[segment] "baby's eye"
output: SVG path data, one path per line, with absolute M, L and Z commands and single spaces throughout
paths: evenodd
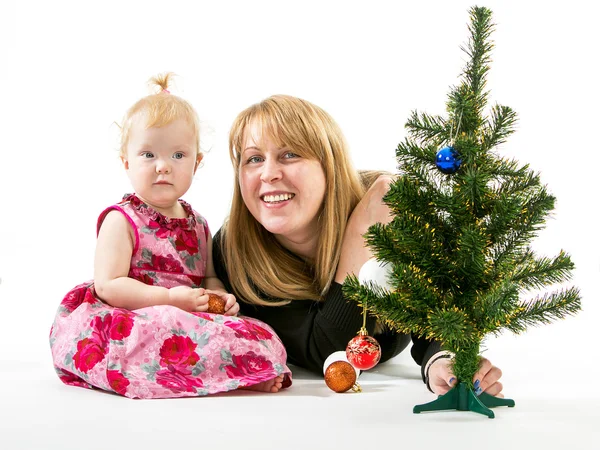
M 185 155 L 181 152 L 176 152 L 173 156 L 174 159 L 182 159 L 184 156 Z
M 147 158 L 152 158 L 154 157 L 153 153 L 149 152 L 143 152 L 141 155 L 142 157 Z

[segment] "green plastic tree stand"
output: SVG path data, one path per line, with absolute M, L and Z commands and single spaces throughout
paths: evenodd
M 468 389 L 465 384 L 461 382 L 445 394 L 433 401 L 422 405 L 416 405 L 413 409 L 413 413 L 419 413 L 429 411 L 454 410 L 465 411 L 471 411 L 488 416 L 488 418 L 494 418 L 495 416 L 491 408 L 498 406 L 502 406 L 515 407 L 515 401 L 508 399 L 498 398 L 485 393 L 476 396 L 472 389 Z

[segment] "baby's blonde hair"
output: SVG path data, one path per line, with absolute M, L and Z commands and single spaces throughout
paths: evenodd
M 200 125 L 198 116 L 195 110 L 190 103 L 178 96 L 171 94 L 168 89 L 171 85 L 174 74 L 169 72 L 151 78 L 148 82 L 155 93 L 142 98 L 129 108 L 124 117 L 121 127 L 120 156 L 125 156 L 127 152 L 127 147 L 132 123 L 134 118 L 139 114 L 144 114 L 147 122 L 146 127 L 148 128 L 165 126 L 179 119 L 185 120 L 193 130 L 195 136 L 196 152 L 200 155 Z

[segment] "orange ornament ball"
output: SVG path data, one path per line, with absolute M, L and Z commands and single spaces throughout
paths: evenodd
M 226 301 L 218 295 L 214 294 L 209 294 L 208 307 L 208 312 L 216 314 L 225 314 L 225 307 Z
M 335 361 L 329 365 L 325 371 L 325 375 L 324 376 L 326 385 L 335 392 L 342 393 L 351 389 L 355 391 L 360 391 L 360 387 L 356 383 L 357 378 L 355 369 L 351 364 L 345 361 Z

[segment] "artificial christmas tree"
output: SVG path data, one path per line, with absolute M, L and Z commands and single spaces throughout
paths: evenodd
M 552 258 L 538 256 L 529 245 L 554 207 L 555 199 L 541 183 L 540 177 L 526 166 L 498 155 L 497 148 L 514 130 L 517 115 L 509 107 L 496 105 L 486 112 L 488 93 L 485 89 L 492 47 L 490 36 L 494 27 L 489 8 L 475 7 L 470 10 L 469 42 L 464 50 L 469 58 L 458 85 L 452 88 L 447 100 L 447 118 L 413 112 L 406 125 L 409 136 L 396 150 L 399 175 L 384 198 L 395 218 L 387 225 L 377 224 L 368 229 L 365 239 L 377 259 L 389 272 L 387 289 L 375 283 L 362 283 L 353 275 L 344 282 L 344 294 L 364 306 L 392 329 L 429 338 L 440 342 L 443 349 L 453 353 L 452 368 L 459 382 L 451 391 L 429 404 L 415 406 L 414 412 L 448 409 L 470 410 L 494 417 L 489 407 L 501 405 L 513 406 L 514 402 L 474 392 L 473 378 L 479 366 L 481 345 L 487 334 L 499 334 L 504 328 L 516 333 L 524 331 L 529 324 L 544 323 L 576 313 L 580 308 L 580 294 L 575 286 L 549 292 L 540 289 L 569 280 L 574 265 L 564 251 Z

